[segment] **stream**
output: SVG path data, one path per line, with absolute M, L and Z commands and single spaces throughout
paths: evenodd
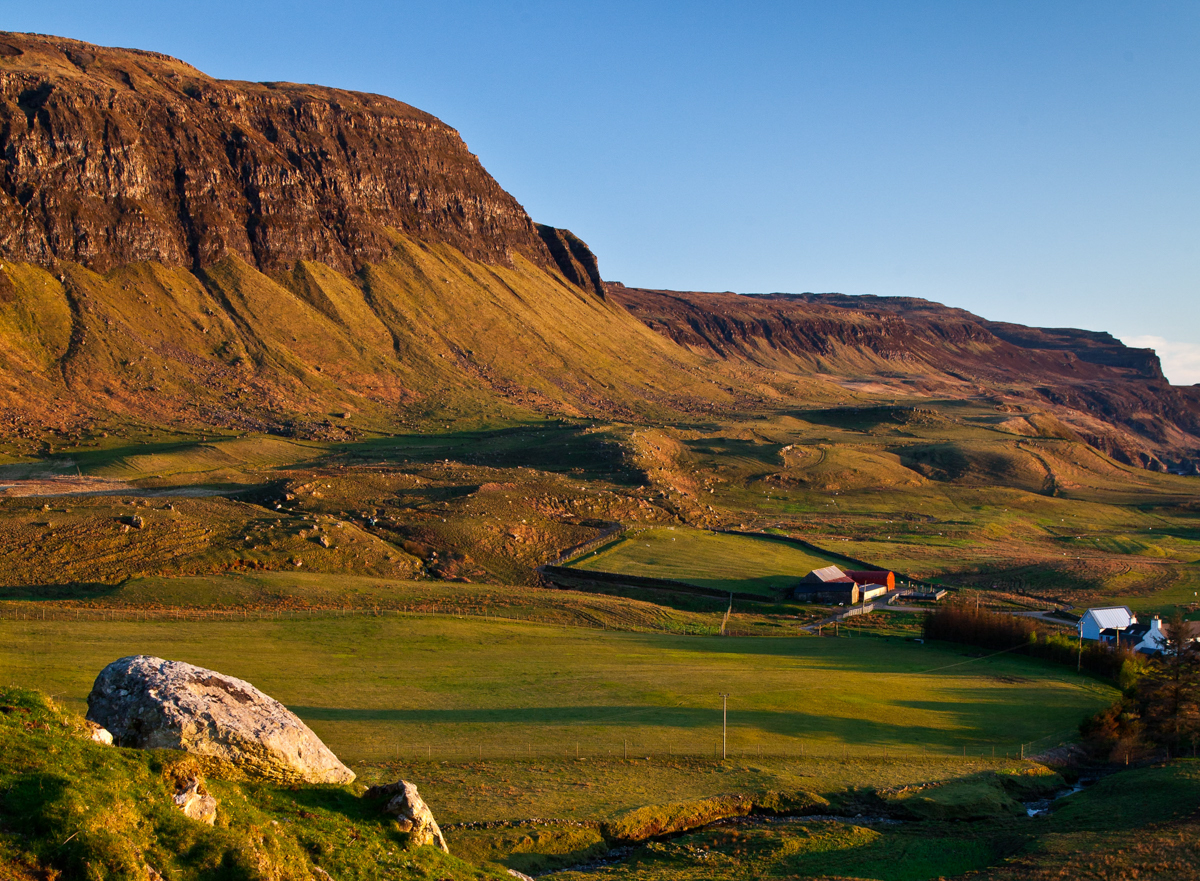
M 1049 798 L 1030 801 L 1022 803 L 1026 810 L 1027 817 L 1040 817 L 1049 815 L 1052 805 L 1058 800 L 1077 793 L 1093 783 L 1096 778 L 1080 778 L 1074 785 L 1055 794 Z
M 869 816 L 865 815 L 847 816 L 818 814 L 797 816 L 758 814 L 751 814 L 717 820 L 704 826 L 665 836 L 664 840 L 674 839 L 710 828 L 758 826 L 802 822 L 834 822 L 858 825 L 898 825 L 909 821 L 880 816 Z M 602 856 L 584 863 L 555 869 L 540 873 L 537 877 L 541 878 L 568 871 L 589 871 L 620 863 L 627 859 L 640 844 L 615 847 Z M 1098 778 L 1079 778 L 1075 784 L 1056 793 L 1048 798 L 1021 802 L 1029 818 L 1048 816 L 1054 803 L 1061 799 L 1078 793 Z

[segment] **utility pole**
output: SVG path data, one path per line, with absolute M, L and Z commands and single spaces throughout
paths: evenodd
M 728 693 L 722 693 L 723 703 L 722 738 L 722 761 L 726 759 L 727 752 L 726 748 L 727 744 L 727 705 Z
M 1077 668 L 1077 673 L 1081 672 L 1082 650 L 1082 627 L 1080 627 L 1078 637 L 1078 645 Z

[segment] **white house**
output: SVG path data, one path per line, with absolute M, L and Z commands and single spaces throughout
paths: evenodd
M 1138 622 L 1136 618 L 1127 606 L 1088 609 L 1081 618 L 1078 625 L 1080 635 L 1083 639 L 1100 640 L 1102 631 L 1111 629 L 1121 631 Z
M 1123 629 L 1109 628 L 1101 632 L 1101 639 L 1106 642 L 1117 645 L 1125 649 L 1146 654 L 1154 654 L 1162 651 L 1166 643 L 1166 638 L 1160 617 L 1155 616 L 1149 623 L 1135 623 Z
M 1167 639 L 1163 623 L 1158 616 L 1154 616 L 1148 624 L 1134 624 L 1122 631 L 1105 632 L 1101 637 L 1115 643 L 1119 637 L 1120 646 L 1146 654 L 1155 654 L 1166 649 Z M 1187 638 L 1189 642 L 1196 642 L 1200 631 L 1200 626 L 1195 622 L 1185 622 Z

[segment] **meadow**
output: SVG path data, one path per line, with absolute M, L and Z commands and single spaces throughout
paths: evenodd
M 95 675 L 110 661 L 129 654 L 151 654 L 187 661 L 247 679 L 292 708 L 350 763 L 406 758 L 556 757 L 646 755 L 713 755 L 721 740 L 721 693 L 730 694 L 728 744 L 732 754 L 848 757 L 933 754 L 1016 755 L 1022 744 L 1055 735 L 1069 736 L 1083 717 L 1112 702 L 1112 687 L 1066 670 L 1003 654 L 984 658 L 962 648 L 874 637 L 769 639 L 636 633 L 438 616 L 348 617 L 331 615 L 309 619 L 234 622 L 0 621 L 0 663 L 6 679 L 43 690 L 80 712 Z
M 1022 758 L 1075 738 L 1080 721 L 1117 698 L 1112 685 L 1033 659 L 917 641 L 920 613 L 887 613 L 848 622 L 838 638 L 810 636 L 800 628 L 829 610 L 777 601 L 781 590 L 809 570 L 851 556 L 953 586 L 958 598 L 1007 607 L 1127 602 L 1142 612 L 1195 604 L 1200 556 L 1195 480 L 1128 469 L 1066 437 L 1013 437 L 986 406 L 927 402 L 919 415 L 904 406 L 778 413 L 660 428 L 570 420 L 541 420 L 316 440 L 227 433 L 198 436 L 124 433 L 2 466 L 14 488 L 0 510 L 0 683 L 42 689 L 78 715 L 97 671 L 122 654 L 147 653 L 186 660 L 246 679 L 291 706 L 368 784 L 404 777 L 420 785 L 460 856 L 537 873 L 574 865 L 570 879 L 692 879 L 824 875 L 915 881 L 1020 861 L 1051 878 L 1070 841 L 1102 850 L 1094 815 L 1055 828 L 1020 815 L 1024 775 L 1038 774 L 1043 789 L 1059 779 Z M 285 825 L 322 842 L 368 836 L 373 855 L 347 874 L 362 878 L 396 856 L 393 833 L 375 827 L 354 795 L 255 788 L 218 780 L 213 785 Z M 736 603 L 728 637 L 719 637 L 724 599 L 615 590 L 612 595 L 543 589 L 535 568 L 618 522 L 625 536 L 574 562 L 579 568 L 671 579 L 764 599 Z M 754 817 L 637 845 L 620 866 L 578 868 L 620 839 L 612 830 L 663 817 L 719 818 L 733 797 L 838 814 L 852 822 Z M 97 480 L 94 494 L 20 496 L 22 480 Z M 1186 802 L 1195 781 L 1176 764 L 1161 783 Z M 770 538 L 729 535 L 722 528 L 803 537 L 824 553 Z M 727 759 L 721 760 L 721 695 L 728 694 Z M 851 820 L 874 813 L 907 819 L 899 826 Z M 1118 833 L 1134 840 L 1132 818 Z
M 632 529 L 613 543 L 571 562 L 574 567 L 585 570 L 675 580 L 713 589 L 778 597 L 796 582 L 797 578 L 813 569 L 836 564 L 848 565 L 836 556 L 820 554 L 767 537 L 755 538 L 678 527 Z

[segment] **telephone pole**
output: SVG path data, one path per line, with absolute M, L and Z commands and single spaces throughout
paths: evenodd
M 725 761 L 727 754 L 726 748 L 727 742 L 727 705 L 728 693 L 722 693 L 723 703 L 722 738 L 722 760 Z

